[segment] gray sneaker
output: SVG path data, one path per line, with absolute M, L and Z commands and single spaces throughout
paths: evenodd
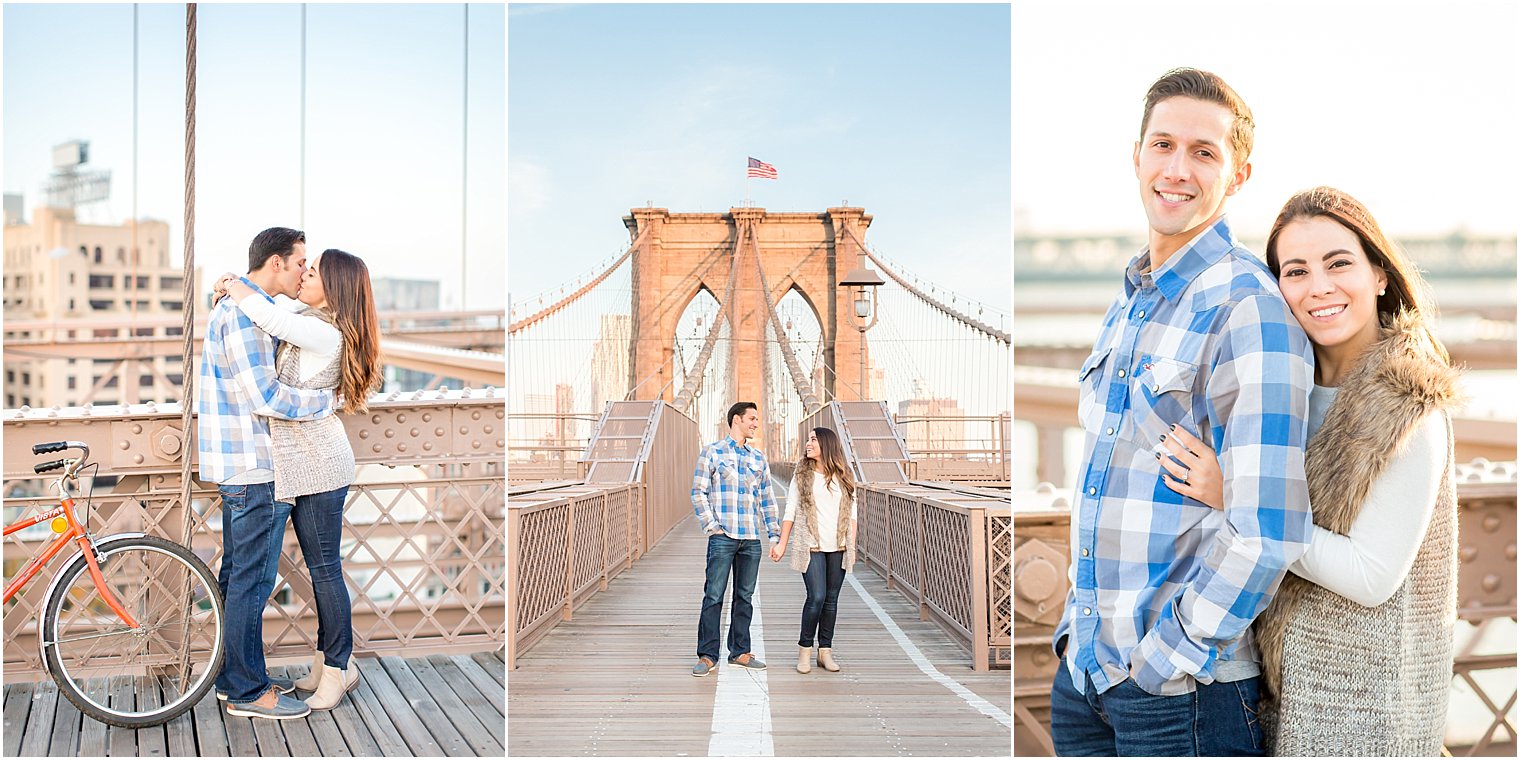
M 746 653 L 736 658 L 731 658 L 727 661 L 730 665 L 753 670 L 765 670 L 767 666 L 761 661 L 754 657 L 752 653 Z
M 692 669 L 692 675 L 695 677 L 702 677 L 707 675 L 716 668 L 716 663 L 705 657 L 700 657 L 697 664 Z
M 282 694 L 288 694 L 295 691 L 295 685 L 293 680 L 272 675 L 267 675 L 268 680 L 273 688 Z M 220 701 L 228 701 L 228 694 L 218 689 L 216 691 L 216 698 Z
M 276 704 L 272 707 L 261 707 L 254 702 L 244 703 L 233 703 L 229 701 L 227 707 L 227 715 L 255 718 L 262 718 L 278 720 L 298 719 L 309 715 L 311 711 L 310 707 L 304 702 L 278 693 Z

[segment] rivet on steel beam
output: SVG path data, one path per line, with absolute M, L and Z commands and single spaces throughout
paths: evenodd
M 143 429 L 140 424 L 133 424 L 130 429 L 133 434 L 141 434 Z
M 367 429 L 361 429 L 358 433 L 359 439 L 368 439 L 371 432 Z
M 1459 555 L 1462 562 L 1469 563 L 1473 561 L 1476 557 L 1478 552 L 1476 547 L 1469 546 L 1465 546 L 1460 549 Z
M 431 413 L 422 413 L 422 421 L 425 423 L 431 421 L 432 417 Z
M 482 429 L 484 433 L 488 435 L 494 432 L 493 426 L 489 425 L 484 425 Z
M 393 438 L 396 432 L 392 429 L 387 428 L 383 432 L 384 437 L 389 438 Z
M 1488 574 L 1483 579 L 1481 585 L 1484 590 L 1491 593 L 1497 590 L 1500 584 L 1500 580 L 1498 576 L 1493 574 Z
M 503 419 L 505 414 L 505 408 L 497 409 L 496 416 L 497 419 Z
M 381 445 L 377 443 L 372 446 L 373 453 L 380 453 L 381 449 Z
M 1516 543 L 1511 543 L 1506 546 L 1505 553 L 1506 559 L 1512 562 L 1516 560 Z
M 471 419 L 478 421 L 481 417 L 480 411 L 474 411 L 471 415 Z
M 1497 530 L 1501 522 L 1499 516 L 1492 514 L 1484 516 L 1483 525 L 1484 530 L 1488 532 L 1493 532 Z
M 404 443 L 398 443 L 397 448 L 399 452 L 405 452 L 408 446 Z
M 118 445 L 121 450 L 128 450 L 130 447 L 130 442 L 124 439 L 119 441 Z
M 442 427 L 437 427 L 434 432 L 435 437 L 442 437 L 446 434 L 446 430 Z
M 468 434 L 469 430 L 467 426 L 461 426 L 459 429 L 459 434 L 464 435 Z
M 133 456 L 133 460 L 134 464 L 142 464 L 144 460 L 144 456 L 141 454 L 137 454 Z
M 425 442 L 421 445 L 424 451 L 430 451 L 434 448 L 432 442 Z M 1513 549 L 1513 546 L 1510 548 Z
M 505 449 L 505 443 L 503 439 L 496 439 L 496 447 L 499 449 Z
M 406 420 L 406 415 L 398 413 L 395 418 L 397 423 L 404 423 Z
M 381 419 L 379 414 L 374 414 L 371 418 L 371 423 L 379 425 Z
M 481 448 L 481 442 L 478 440 L 473 440 L 471 443 L 472 448 L 477 449 Z

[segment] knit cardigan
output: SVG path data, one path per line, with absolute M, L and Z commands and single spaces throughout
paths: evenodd
M 818 542 L 813 538 L 820 531 L 813 494 L 815 460 L 804 456 L 796 465 L 793 476 L 798 492 L 798 505 L 787 549 L 790 554 L 789 565 L 798 572 L 806 572 L 811 559 L 810 552 L 818 547 Z M 851 518 L 854 494 L 844 489 L 841 483 L 842 494 L 838 512 L 837 537 L 836 545 L 845 547 L 843 566 L 847 572 L 852 569 L 856 556 Z
M 1260 707 L 1269 750 L 1278 756 L 1434 756 L 1440 754 L 1452 672 L 1456 593 L 1457 522 L 1452 443 L 1448 423 L 1447 463 L 1421 546 L 1401 587 L 1379 607 L 1367 608 L 1290 573 L 1254 626 L 1267 684 Z M 1438 353 L 1419 318 L 1406 314 L 1393 318 L 1342 383 L 1323 425 L 1306 448 L 1306 472 L 1314 524 L 1344 536 L 1363 508 L 1378 509 L 1365 501 L 1371 488 L 1428 414 L 1443 414 L 1460 402 L 1457 372 Z
M 289 503 L 299 496 L 322 493 L 353 484 L 356 473 L 354 453 L 341 420 L 335 413 L 317 420 L 295 421 L 270 418 L 275 481 L 275 499 Z M 328 365 L 314 375 L 303 380 L 300 375 L 300 347 L 288 341 L 282 341 L 277 359 L 278 378 L 281 382 L 294 387 L 312 389 L 336 388 L 339 383 L 344 352 L 340 351 Z M 302 313 L 331 322 L 332 318 L 326 311 L 312 308 Z

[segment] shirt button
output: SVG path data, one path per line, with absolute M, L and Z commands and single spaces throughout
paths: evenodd
M 1083 607 L 1083 614 L 1086 615 L 1091 615 L 1091 609 L 1087 607 Z
M 1119 378 L 1124 378 L 1127 374 L 1127 370 L 1121 369 L 1117 373 Z
M 1113 427 L 1108 427 L 1106 430 L 1106 435 L 1110 435 L 1110 436 L 1114 434 L 1115 430 Z
M 1087 557 L 1085 556 L 1089 556 L 1089 550 L 1085 548 L 1083 548 L 1081 552 L 1082 556 Z
M 1144 318 L 1146 314 L 1145 310 L 1140 310 L 1136 315 L 1137 319 L 1142 319 Z
M 1091 495 L 1095 495 L 1096 493 L 1096 488 L 1091 486 L 1088 490 L 1088 494 Z

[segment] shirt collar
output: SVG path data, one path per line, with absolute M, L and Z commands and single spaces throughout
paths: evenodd
M 273 298 L 257 284 L 245 276 L 239 276 L 240 280 L 266 299 L 272 302 Z
M 750 451 L 749 447 L 745 444 L 740 443 L 738 440 L 731 435 L 729 435 L 725 439 L 730 447 L 737 451 Z
M 1131 262 L 1125 273 L 1125 295 L 1130 296 L 1137 289 L 1152 282 L 1165 299 L 1175 302 L 1180 297 L 1194 278 L 1210 266 L 1217 262 L 1238 245 L 1226 217 L 1221 217 L 1216 223 L 1202 231 L 1175 253 L 1157 271 L 1150 271 L 1150 251 L 1148 247 L 1140 252 Z

